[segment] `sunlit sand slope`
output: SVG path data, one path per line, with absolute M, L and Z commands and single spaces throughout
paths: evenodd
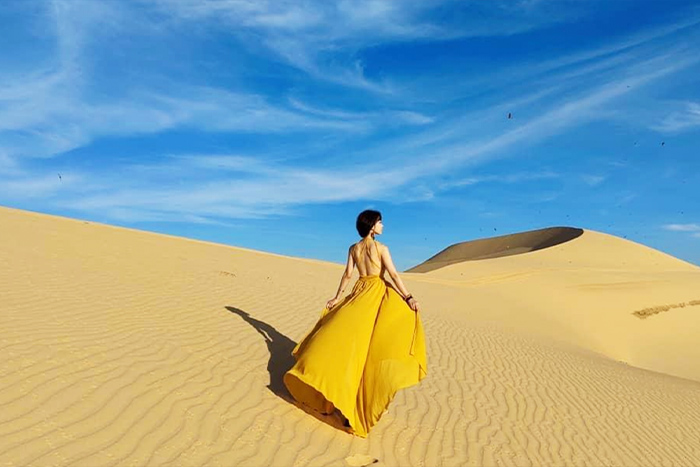
M 506 324 L 515 331 L 561 339 L 640 367 L 700 381 L 700 347 L 697 343 L 700 332 L 700 268 L 654 249 L 607 234 L 587 230 L 577 238 L 540 250 L 511 256 L 484 260 L 465 260 L 419 275 L 422 281 L 434 284 L 451 285 L 463 293 L 465 319 L 492 320 Z
M 641 319 L 631 313 L 640 307 L 694 299 L 689 287 L 698 270 L 683 263 L 655 274 L 610 266 L 607 262 L 577 264 L 583 257 L 568 259 L 559 249 L 585 241 L 590 248 L 603 248 L 602 255 L 618 254 L 617 249 L 605 250 L 615 238 L 589 232 L 571 242 L 527 254 L 453 265 L 425 274 L 403 274 L 407 286 L 421 301 L 428 345 L 429 375 L 420 385 L 400 392 L 383 418 L 366 439 L 352 437 L 289 403 L 280 378 L 291 364 L 289 352 L 317 318 L 324 303 L 336 289 L 343 265 L 271 254 L 8 209 L 0 210 L 0 465 L 249 465 L 361 465 L 377 458 L 377 466 L 414 465 L 700 465 L 700 382 L 629 366 L 614 359 L 625 345 L 611 345 L 608 340 L 621 339 L 622 331 L 603 331 L 593 340 L 593 327 L 603 327 L 603 311 L 589 309 L 592 303 L 605 302 L 610 328 L 623 325 L 638 330 L 640 341 L 672 331 L 679 318 L 686 322 L 685 333 L 697 332 L 698 307 L 673 308 Z M 646 288 L 629 284 L 651 280 L 663 294 L 645 297 Z M 661 347 L 647 353 L 663 360 L 669 350 Z M 670 336 L 666 345 L 673 347 L 678 340 Z M 494 263 L 529 258 L 519 263 Z

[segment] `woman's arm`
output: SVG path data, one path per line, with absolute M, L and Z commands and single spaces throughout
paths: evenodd
M 381 255 L 382 262 L 399 291 L 405 300 L 407 296 L 411 296 L 407 301 L 410 308 L 416 312 L 420 312 L 420 307 L 417 301 L 410 294 L 406 288 L 397 272 L 392 260 L 388 247 L 384 245 Z
M 396 285 L 402 296 L 404 298 L 409 295 L 409 291 L 407 290 L 400 277 L 394 265 L 390 254 L 389 249 L 386 245 L 383 245 L 381 256 L 382 261 L 384 264 L 386 269 L 395 285 Z
M 343 274 L 336 294 L 335 299 L 339 299 L 345 288 L 345 287 L 350 279 L 354 270 L 354 260 L 352 256 L 352 245 L 348 251 L 348 256 L 347 261 L 346 268 Z

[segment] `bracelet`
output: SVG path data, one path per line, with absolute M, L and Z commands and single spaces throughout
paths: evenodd
M 403 299 L 407 302 L 409 301 L 407 300 L 409 300 L 414 297 L 410 294 Z

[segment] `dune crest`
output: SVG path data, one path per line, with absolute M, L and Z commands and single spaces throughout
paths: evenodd
M 461 262 L 503 257 L 531 252 L 561 244 L 575 239 L 583 234 L 583 229 L 568 227 L 553 227 L 542 229 L 458 243 L 446 248 L 424 262 L 405 271 L 408 272 L 428 272 L 452 264 Z

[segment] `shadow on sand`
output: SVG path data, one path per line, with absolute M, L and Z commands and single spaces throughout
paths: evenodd
M 267 369 L 270 377 L 270 381 L 267 387 L 277 396 L 303 410 L 308 414 L 313 416 L 319 420 L 345 432 L 341 419 L 332 415 L 323 415 L 302 404 L 295 402 L 283 382 L 283 375 L 295 364 L 295 359 L 291 352 L 297 344 L 269 324 L 254 318 L 248 313 L 238 308 L 226 305 L 225 309 L 241 318 L 258 332 L 264 339 L 270 354 Z

